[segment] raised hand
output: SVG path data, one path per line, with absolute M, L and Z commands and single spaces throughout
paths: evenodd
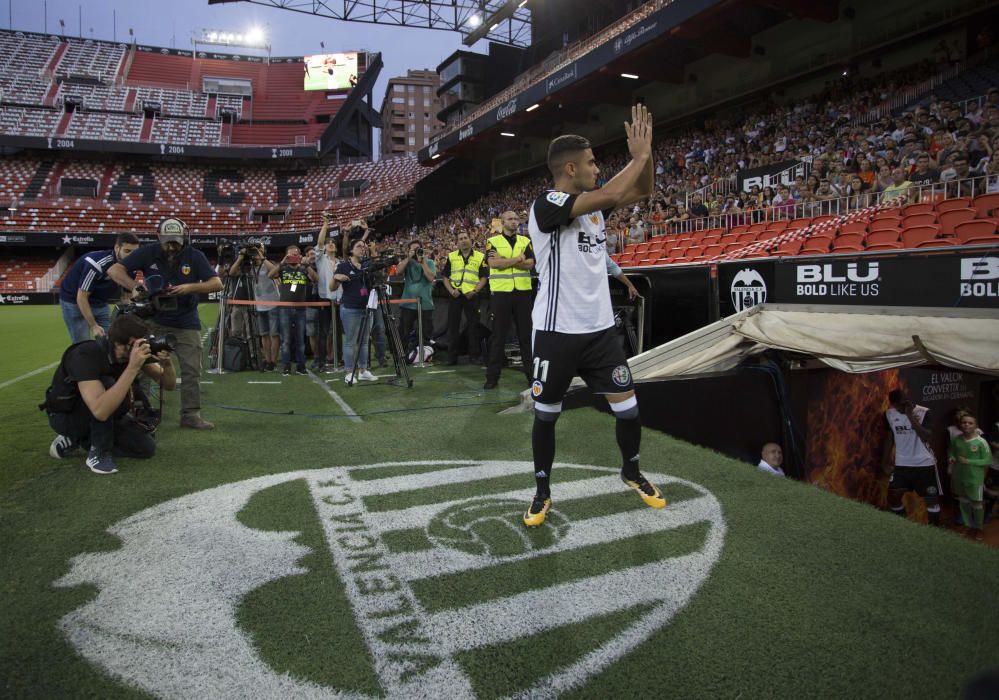
M 651 157 L 652 133 L 652 116 L 644 104 L 632 105 L 632 121 L 624 124 L 626 133 L 629 152 L 633 159 L 645 157 Z

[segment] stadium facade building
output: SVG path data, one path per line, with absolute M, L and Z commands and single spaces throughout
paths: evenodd
M 416 153 L 427 145 L 431 139 L 444 126 L 436 117 L 442 105 L 437 93 L 440 85 L 440 77 L 435 71 L 408 69 L 406 75 L 389 79 L 381 106 L 382 126 L 380 140 L 380 153 L 382 158 L 390 158 L 400 155 Z

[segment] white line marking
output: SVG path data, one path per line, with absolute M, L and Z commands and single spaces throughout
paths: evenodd
M 22 380 L 36 375 L 48 370 L 53 369 L 58 366 L 60 361 L 56 361 L 48 365 L 44 366 L 20 376 L 14 378 L 0 383 L 0 390 Z
M 214 382 L 212 381 L 200 380 L 199 384 L 213 384 Z
M 426 374 L 434 374 L 449 373 L 453 373 L 457 371 L 455 370 L 436 370 L 432 371 L 427 371 Z
M 277 385 L 281 384 L 281 381 L 253 381 L 251 380 L 246 382 L 249 384 L 260 384 Z
M 356 413 L 346 402 L 343 398 L 329 387 L 323 379 L 322 379 L 311 370 L 308 370 L 308 375 L 312 381 L 329 394 L 333 399 L 344 411 L 351 421 L 361 423 L 362 419 Z

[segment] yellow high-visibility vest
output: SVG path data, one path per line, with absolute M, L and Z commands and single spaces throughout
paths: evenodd
M 513 267 L 502 269 L 490 268 L 489 279 L 490 292 L 511 292 L 515 290 L 528 291 L 532 290 L 531 271 Z M 530 239 L 525 236 L 518 235 L 512 248 L 506 237 L 501 234 L 488 238 L 488 243 L 496 252 L 499 257 L 511 259 L 522 255 L 530 244 Z
M 450 274 L 449 278 L 452 286 L 463 294 L 470 292 L 477 286 L 479 279 L 479 274 L 485 255 L 479 251 L 471 250 L 467 262 L 458 249 L 449 253 Z

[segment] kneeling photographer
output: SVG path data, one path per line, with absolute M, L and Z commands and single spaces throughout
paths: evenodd
M 106 336 L 71 345 L 63 354 L 41 408 L 47 411 L 50 425 L 58 434 L 48 450 L 53 457 L 63 458 L 80 446 L 88 448 L 86 466 L 96 474 L 111 474 L 117 471 L 112 457 L 151 458 L 155 452 L 153 432 L 158 421 L 148 405 L 136 400 L 137 378 L 141 372 L 161 384 L 162 389 L 173 390 L 177 379 L 169 356 L 173 338 L 148 335 L 148 326 L 134 315 L 124 314 L 115 318 Z M 142 416 L 137 415 L 140 408 L 146 409 Z

